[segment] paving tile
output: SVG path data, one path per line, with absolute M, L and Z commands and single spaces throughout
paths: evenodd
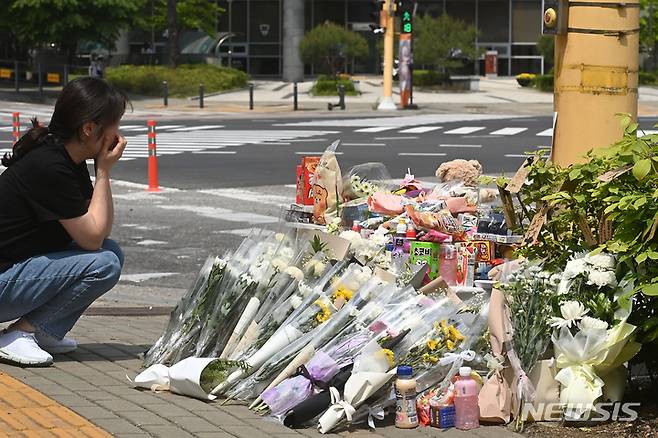
M 195 414 L 200 417 L 205 419 L 213 424 L 221 427 L 225 426 L 236 425 L 243 425 L 245 421 L 218 409 L 210 411 L 195 411 Z
M 195 436 L 200 436 L 197 434 L 193 435 L 178 427 L 174 425 L 144 425 L 143 429 L 150 433 L 152 436 L 160 438 L 191 438 Z
M 175 424 L 189 432 L 193 433 L 200 432 L 211 432 L 218 431 L 219 427 L 201 418 L 190 415 L 192 416 L 176 417 L 172 417 L 168 419 Z M 252 435 L 252 437 L 256 437 L 258 435 Z
M 119 419 L 119 417 L 112 412 L 104 408 L 97 406 L 70 406 L 70 408 L 80 415 L 88 419 L 92 422 L 97 419 Z
M 165 425 L 169 422 L 167 420 L 145 409 L 137 407 L 139 408 L 129 410 L 115 411 L 117 416 L 124 418 L 128 420 L 132 423 L 139 426 L 144 425 Z
M 144 432 L 139 428 L 124 419 L 120 418 L 118 419 L 101 419 L 93 420 L 92 422 L 104 429 L 113 435 L 128 433 L 139 434 Z
M 238 438 L 254 438 L 263 435 L 263 432 L 258 429 L 251 426 L 246 425 L 242 426 L 227 426 L 222 427 L 223 430 Z

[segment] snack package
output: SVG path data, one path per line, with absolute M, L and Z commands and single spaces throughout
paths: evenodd
M 296 203 L 300 205 L 314 205 L 314 199 L 311 182 L 313 181 L 316 168 L 320 161 L 320 157 L 303 157 L 300 165 L 297 166 Z
M 342 180 L 340 167 L 336 158 L 335 152 L 341 140 L 337 140 L 329 146 L 323 154 L 316 168 L 315 176 L 312 187 L 314 202 L 314 207 L 313 218 L 316 224 L 325 225 L 337 216 L 339 205 L 342 201 L 340 197 L 342 192 Z

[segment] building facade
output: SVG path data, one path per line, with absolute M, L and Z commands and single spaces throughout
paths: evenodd
M 352 73 L 379 73 L 381 64 L 376 44 L 381 36 L 373 35 L 368 26 L 372 21 L 373 4 L 371 0 L 218 0 L 218 5 L 227 11 L 217 18 L 217 34 L 229 33 L 233 35 L 220 45 L 218 52 L 224 65 L 230 65 L 243 70 L 254 76 L 285 77 L 296 79 L 301 68 L 306 75 L 314 73 L 310 66 L 301 66 L 296 48 L 303 33 L 326 21 L 337 23 L 362 34 L 368 41 L 371 49 L 369 58 L 348 61 L 348 70 Z M 417 14 L 448 14 L 476 27 L 478 34 L 476 45 L 483 50 L 496 50 L 498 54 L 498 71 L 500 75 L 513 75 L 523 72 L 541 73 L 547 67 L 537 49 L 537 41 L 541 35 L 542 0 L 418 0 Z M 477 74 L 483 71 L 483 60 L 468 67 L 471 73 Z M 154 39 L 156 50 L 164 51 L 164 43 L 160 37 L 158 42 Z M 133 37 L 131 43 L 137 47 L 145 45 Z M 194 35 L 187 34 L 186 41 L 194 40 Z

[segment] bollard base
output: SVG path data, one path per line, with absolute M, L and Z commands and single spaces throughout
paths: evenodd
M 147 192 L 161 192 L 161 189 L 158 187 L 149 187 L 147 190 Z

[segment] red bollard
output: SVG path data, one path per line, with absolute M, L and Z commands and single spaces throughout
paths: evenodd
M 20 113 L 15 111 L 12 115 L 12 130 L 13 142 L 14 144 L 19 140 L 20 136 Z
M 148 132 L 148 192 L 159 192 L 160 190 L 158 180 L 158 167 L 157 163 L 156 140 L 156 134 L 155 130 L 156 122 L 153 120 L 147 120 Z

